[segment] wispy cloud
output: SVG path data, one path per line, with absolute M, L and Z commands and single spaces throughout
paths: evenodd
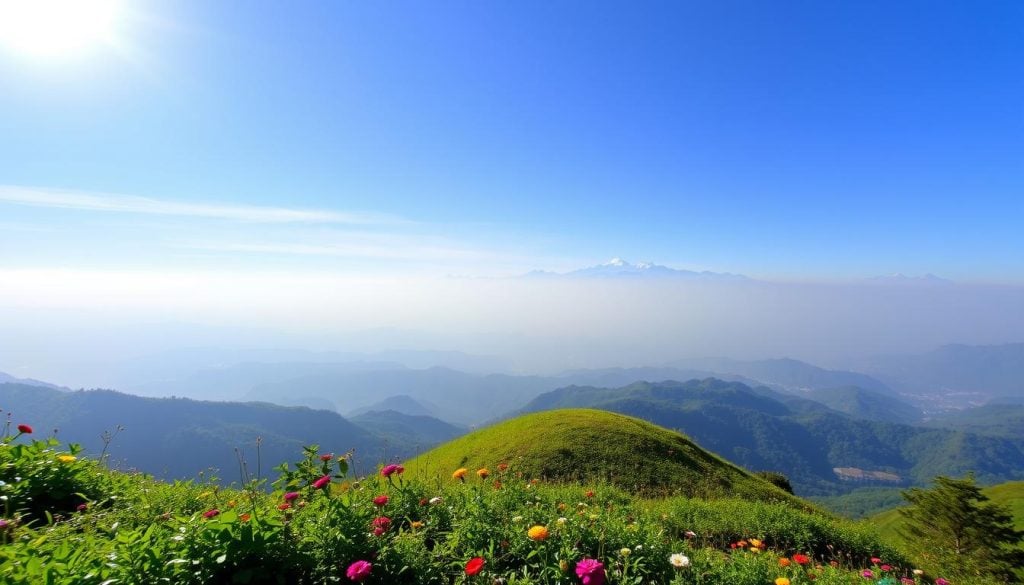
M 206 243 L 186 244 L 181 247 L 218 252 L 262 254 L 275 254 L 373 259 L 422 261 L 462 261 L 483 260 L 491 258 L 495 254 L 485 251 L 454 247 L 427 245 L 413 245 L 396 242 L 396 245 L 352 242 L 333 244 L 279 243 Z
M 336 224 L 380 224 L 409 223 L 401 218 L 380 214 L 285 208 L 281 207 L 182 202 L 149 198 L 145 197 L 19 186 L 0 185 L 0 202 L 31 206 L 106 212 L 206 218 L 255 223 L 313 223 Z

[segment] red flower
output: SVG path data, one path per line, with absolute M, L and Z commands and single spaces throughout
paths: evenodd
M 203 514 L 204 518 L 209 519 L 210 519 L 220 514 L 220 512 L 218 509 L 214 508 L 207 511 Z
M 389 528 L 391 524 L 391 519 L 387 517 L 382 516 L 376 518 L 372 521 L 373 531 L 374 536 L 380 536 L 384 534 Z
M 808 556 L 801 554 L 794 554 L 791 560 L 799 565 L 804 565 L 809 564 L 810 560 Z
M 470 576 L 476 575 L 481 571 L 484 566 L 486 562 L 482 557 L 474 557 L 468 561 L 465 567 L 465 573 Z
M 290 504 L 286 502 L 279 505 L 278 504 L 278 509 L 282 511 L 283 511 L 287 510 L 291 508 L 291 504 Z
M 26 424 L 19 424 L 17 427 L 19 433 L 26 434 L 31 434 L 33 431 L 32 427 Z
M 388 495 L 379 495 L 373 499 L 374 506 L 383 507 L 388 503 L 389 499 Z
M 380 474 L 384 477 L 389 477 L 393 474 L 402 474 L 404 471 L 404 466 L 397 464 L 388 464 L 382 468 Z
M 331 480 L 330 475 L 324 475 L 312 483 L 312 487 L 316 489 L 320 489 L 329 484 Z
M 320 460 L 324 462 L 331 461 L 329 460 L 333 459 L 333 454 L 324 454 L 320 455 Z
M 585 493 L 585 497 L 589 498 L 593 498 L 595 496 L 595 492 L 592 490 L 587 490 Z

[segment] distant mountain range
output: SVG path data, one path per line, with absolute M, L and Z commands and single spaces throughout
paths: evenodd
M 530 278 L 648 278 L 729 281 L 745 281 L 750 279 L 743 275 L 705 271 L 695 271 L 673 268 L 648 262 L 633 264 L 620 258 L 614 258 L 605 263 L 564 273 L 536 270 L 524 275 Z
M 44 387 L 54 389 L 60 389 L 65 390 L 67 389 L 57 385 L 42 381 L 30 378 L 19 378 L 0 371 L 0 384 L 6 383 L 19 384 Z
M 744 361 L 725 358 L 698 358 L 678 360 L 671 365 L 683 368 L 689 368 L 715 372 L 717 377 L 724 373 L 743 376 L 749 379 L 782 390 L 796 392 L 853 386 L 884 394 L 893 394 L 893 390 L 877 379 L 865 374 L 849 371 L 824 369 L 798 360 L 786 358 Z
M 996 345 L 946 345 L 924 354 L 884 356 L 871 359 L 858 368 L 879 379 L 899 392 L 910 394 L 935 395 L 954 393 L 977 394 L 982 401 L 995 397 L 1024 398 L 1024 342 Z
M 365 414 L 362 426 L 329 411 L 260 403 L 209 402 L 177 398 L 145 398 L 104 390 L 65 392 L 39 386 L 0 383 L 0 408 L 12 415 L 12 423 L 33 425 L 36 436 L 45 436 L 57 429 L 60 441 L 80 443 L 93 458 L 103 451 L 102 433 L 124 427 L 112 441 L 108 452 L 115 467 L 138 469 L 161 478 L 190 478 L 214 468 L 213 474 L 229 483 L 239 478 L 239 465 L 235 449 L 241 449 L 253 475 L 261 462 L 264 474 L 281 462 L 294 460 L 304 445 L 318 444 L 322 451 L 342 454 L 354 449 L 359 472 L 366 473 L 384 459 L 409 457 L 464 431 L 430 417 L 411 417 L 391 412 Z

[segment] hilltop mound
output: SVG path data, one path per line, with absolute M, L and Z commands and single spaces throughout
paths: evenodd
M 799 501 L 770 484 L 702 449 L 683 435 L 634 418 L 609 412 L 585 409 L 563 409 L 525 415 L 479 430 L 440 446 L 410 461 L 407 466 L 411 473 L 423 477 L 450 475 L 454 470 L 464 467 L 472 472 L 480 468 L 494 469 L 499 463 L 508 463 L 511 472 L 520 473 L 526 478 L 538 478 L 556 482 L 609 483 L 635 493 L 650 495 L 677 494 L 709 498 L 738 497 L 761 500 Z

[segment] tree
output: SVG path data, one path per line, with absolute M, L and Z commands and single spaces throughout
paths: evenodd
M 899 511 L 904 519 L 903 535 L 918 557 L 935 570 L 951 576 L 993 577 L 1007 583 L 1021 583 L 1021 579 L 1014 569 L 1024 565 L 1024 551 L 1017 546 L 1024 538 L 1024 532 L 1014 529 L 1012 516 L 1007 509 L 989 501 L 976 484 L 973 475 L 961 479 L 938 476 L 932 489 L 913 488 L 903 492 L 903 497 L 912 505 Z

